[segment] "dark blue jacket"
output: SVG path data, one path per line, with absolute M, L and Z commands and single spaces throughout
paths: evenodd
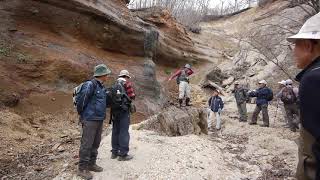
M 320 121 L 320 109 L 319 111 L 320 103 L 320 57 L 315 60 L 301 72 L 297 75 L 296 80 L 300 82 L 299 91 L 300 106 L 301 120 L 302 125 L 306 131 L 308 131 L 316 140 L 315 144 L 311 145 L 313 148 L 313 152 L 317 160 L 318 165 L 317 166 L 316 179 L 320 179 Z
M 257 105 L 261 105 L 268 104 L 268 100 L 267 100 L 271 90 L 267 87 L 263 87 L 265 88 L 260 88 L 255 91 L 249 93 L 249 96 L 252 97 L 257 97 L 256 103 Z
M 221 97 L 217 96 L 213 96 L 209 99 L 208 104 L 210 108 L 213 112 L 218 112 L 219 109 L 223 110 L 222 109 L 224 108 L 224 104 Z
M 94 121 L 101 121 L 105 120 L 106 116 L 107 100 L 106 90 L 102 84 L 97 80 L 91 80 L 93 81 L 88 81 L 83 84 L 77 103 L 77 108 L 78 112 L 82 112 L 80 114 L 80 118 L 81 120 Z

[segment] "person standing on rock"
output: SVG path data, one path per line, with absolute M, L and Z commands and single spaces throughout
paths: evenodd
M 209 110 L 209 116 L 207 121 L 208 123 L 208 130 L 211 131 L 212 131 L 212 121 L 213 117 L 215 117 L 216 123 L 216 129 L 219 130 L 221 129 L 221 113 L 224 107 L 224 104 L 222 98 L 219 96 L 220 92 L 218 89 L 214 89 L 212 97 L 208 100 Z
M 129 149 L 130 133 L 129 135 L 130 117 L 130 110 L 132 102 L 136 97 L 132 82 L 130 82 L 131 76 L 127 70 L 122 70 L 120 73 L 116 83 L 113 87 L 115 94 L 113 95 L 111 109 L 111 119 L 113 127 L 112 130 L 112 139 L 111 137 L 112 148 L 111 153 L 112 151 L 111 159 L 116 159 L 117 157 L 119 161 L 126 161 L 131 160 L 134 156 L 128 155 Z M 117 99 L 119 99 L 119 104 L 117 103 Z M 117 96 L 119 93 L 119 97 Z
M 299 161 L 297 169 L 297 180 L 313 179 L 320 180 L 320 109 L 319 111 L 320 103 L 320 12 L 309 19 L 305 23 L 297 34 L 288 38 L 288 41 L 294 43 L 295 46 L 293 50 L 294 57 L 298 68 L 303 70 L 296 76 L 296 80 L 300 83 L 299 89 L 300 111 L 301 128 L 300 133 L 299 156 Z
M 298 101 L 297 90 L 296 93 L 292 85 L 292 80 L 288 80 L 286 81 L 282 81 L 282 82 L 284 85 L 280 91 L 276 96 L 278 98 L 284 103 L 284 107 L 286 115 L 286 119 L 287 119 L 290 130 L 294 132 L 299 128 L 298 123 L 295 119 L 295 115 L 297 117 L 299 117 Z
M 263 119 L 263 125 L 260 126 L 263 127 L 269 127 L 269 123 L 268 106 L 269 101 L 272 101 L 273 97 L 273 93 L 271 89 L 267 87 L 267 83 L 265 80 L 261 80 L 258 84 L 259 86 L 260 87 L 256 90 L 249 92 L 249 96 L 252 97 L 257 97 L 256 102 L 256 107 L 253 114 L 251 122 L 248 124 L 252 125 L 256 125 L 257 123 L 257 119 L 260 112 L 261 111 L 262 111 Z
M 101 140 L 101 135 L 103 128 L 103 123 L 106 117 L 106 113 L 107 103 L 110 99 L 107 99 L 106 90 L 103 84 L 107 81 L 109 73 L 111 75 L 111 71 L 106 65 L 102 64 L 95 67 L 94 72 L 94 78 L 91 80 L 84 83 L 81 88 L 78 96 L 77 94 L 77 110 L 80 116 L 80 121 L 82 125 L 82 133 L 80 149 L 79 154 L 79 166 L 78 175 L 85 179 L 92 179 L 93 177 L 90 171 L 98 172 L 102 172 L 104 169 L 96 165 L 96 161 Z
M 234 90 L 231 92 L 233 92 L 235 97 L 238 110 L 238 111 L 240 115 L 240 122 L 247 122 L 247 110 L 246 105 L 248 98 L 248 89 L 246 89 L 240 86 L 240 84 L 237 80 L 234 84 Z
M 193 74 L 194 73 L 192 69 L 191 70 L 191 65 L 187 64 L 183 68 L 179 70 L 170 77 L 169 80 L 170 81 L 176 77 L 177 83 L 179 86 L 179 104 L 181 108 L 183 101 L 184 98 L 186 98 L 186 106 L 190 106 L 191 90 L 191 88 L 189 84 L 189 76 Z

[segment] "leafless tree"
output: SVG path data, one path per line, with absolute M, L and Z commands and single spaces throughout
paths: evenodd
M 205 16 L 209 14 L 220 15 L 231 13 L 238 11 L 251 5 L 255 0 L 235 0 L 231 1 L 220 0 L 220 3 L 213 3 L 218 5 L 214 6 L 216 7 L 212 7 L 212 3 L 218 0 L 131 0 L 129 7 L 135 9 L 149 8 L 150 7 L 157 6 L 165 8 L 169 10 L 175 18 L 183 24 L 187 26 L 192 26 L 199 23 L 203 18 Z
M 291 5 L 294 6 L 298 6 L 310 16 L 311 16 L 319 12 L 320 12 L 320 0 L 288 0 Z

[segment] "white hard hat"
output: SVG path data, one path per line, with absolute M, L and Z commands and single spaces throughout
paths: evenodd
M 285 80 L 283 80 L 277 83 L 285 86 L 287 85 L 287 84 Z
M 119 76 L 120 77 L 127 76 L 125 77 L 131 78 L 130 74 L 129 74 L 128 70 L 121 70 Z
M 311 39 L 320 40 L 320 13 L 317 14 L 313 16 L 305 22 L 305 23 L 297 34 L 286 39 L 290 42 L 293 42 L 299 39 Z
M 293 83 L 294 82 L 290 79 L 289 79 L 287 80 L 286 81 L 286 85 L 292 85 Z
M 240 85 L 239 81 L 235 81 L 234 85 L 235 84 L 236 85 Z
M 190 64 L 186 64 L 185 67 L 186 68 L 190 69 L 191 67 L 191 65 Z
M 263 80 L 262 80 L 258 82 L 260 83 L 258 84 L 263 84 L 267 85 L 267 81 Z

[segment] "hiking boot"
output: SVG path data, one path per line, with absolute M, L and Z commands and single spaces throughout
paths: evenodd
M 88 168 L 89 171 L 98 172 L 102 172 L 103 170 L 103 168 L 95 164 L 94 165 L 90 165 Z
M 115 159 L 119 156 L 116 154 L 112 153 L 111 158 L 111 159 Z
M 191 106 L 190 102 L 190 98 L 186 98 L 186 106 Z
M 92 174 L 89 170 L 83 169 L 79 169 L 77 173 L 78 176 L 86 180 L 90 180 L 93 179 L 93 175 Z
M 283 125 L 284 128 L 289 128 L 291 126 L 288 124 Z
M 208 127 L 208 131 L 212 132 L 213 130 L 214 129 L 210 127 L 209 129 Z
M 269 127 L 269 125 L 263 124 L 264 125 L 260 125 L 260 127 Z
M 118 161 L 128 161 L 134 158 L 132 157 L 134 156 L 129 155 L 124 155 L 126 156 L 119 156 Z
M 249 122 L 249 125 L 257 125 L 257 123 L 251 122 Z
M 296 132 L 297 129 L 295 128 L 291 128 L 289 129 L 293 132 Z
M 183 99 L 179 99 L 179 107 L 182 107 Z

